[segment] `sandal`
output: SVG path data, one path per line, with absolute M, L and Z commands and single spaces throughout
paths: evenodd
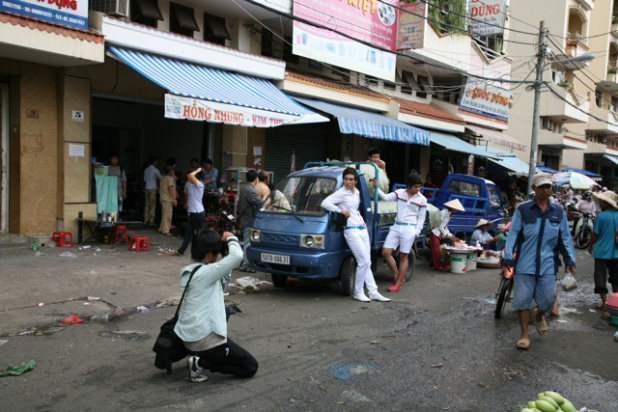
M 522 338 L 524 339 L 519 339 L 517 342 L 517 348 L 522 350 L 526 350 L 528 349 L 530 345 L 530 341 L 528 339 Z
M 539 309 L 535 309 L 534 314 L 534 323 L 536 328 L 539 335 L 544 336 L 548 331 L 548 326 L 544 317 L 541 317 L 541 321 L 537 321 L 536 313 L 537 314 Z

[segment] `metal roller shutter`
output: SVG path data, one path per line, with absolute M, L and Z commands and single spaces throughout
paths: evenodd
M 314 161 L 326 160 L 327 152 L 327 140 L 328 128 L 327 124 L 307 124 L 295 126 L 283 126 L 266 130 L 266 152 L 264 168 L 266 170 L 274 172 L 274 183 L 276 184 L 289 174 L 291 163 L 291 155 L 294 151 L 296 159 L 296 170 L 301 170 L 306 162 Z

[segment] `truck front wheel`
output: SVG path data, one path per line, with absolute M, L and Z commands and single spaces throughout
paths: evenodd
M 288 276 L 286 275 L 274 274 L 270 275 L 272 276 L 273 285 L 278 288 L 282 288 L 286 286 Z
M 357 265 L 355 260 L 353 256 L 348 256 L 343 262 L 341 266 L 339 283 L 339 293 L 344 296 L 352 296 L 354 292 L 355 274 Z

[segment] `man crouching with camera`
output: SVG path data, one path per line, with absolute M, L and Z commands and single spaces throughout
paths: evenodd
M 198 265 L 203 265 L 195 272 L 186 292 L 175 331 L 191 354 L 188 358 L 191 382 L 202 382 L 206 380 L 205 370 L 232 375 L 243 378 L 252 377 L 257 372 L 258 363 L 252 355 L 227 337 L 227 325 L 223 291 L 231 279 L 231 271 L 241 263 L 243 256 L 242 248 L 236 236 L 229 232 L 225 232 L 221 235 L 212 230 L 203 230 L 194 236 L 191 247 L 191 258 L 195 262 L 181 269 L 181 288 L 185 288 L 193 269 Z M 225 242 L 228 247 L 228 255 L 217 261 Z

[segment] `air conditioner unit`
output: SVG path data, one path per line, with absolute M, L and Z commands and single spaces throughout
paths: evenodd
M 129 0 L 90 0 L 90 10 L 102 12 L 110 15 L 122 17 L 129 17 Z

